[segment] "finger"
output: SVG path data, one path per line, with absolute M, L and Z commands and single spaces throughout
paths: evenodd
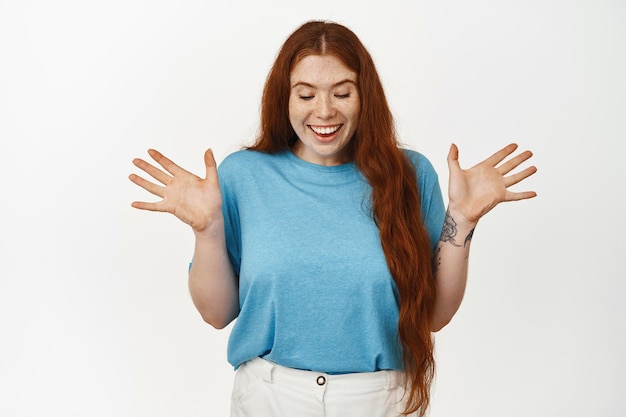
M 516 201 L 533 198 L 537 196 L 536 192 L 532 191 L 526 191 L 524 192 L 507 192 L 505 196 L 505 202 Z
M 503 176 L 514 169 L 533 156 L 531 151 L 528 150 L 516 156 L 499 167 L 498 169 Z
M 129 179 L 134 183 L 152 194 L 163 198 L 164 194 L 164 187 L 155 184 L 135 174 L 129 175 Z
M 139 158 L 137 158 L 132 161 L 134 165 L 141 169 L 160 182 L 165 185 L 168 185 L 171 181 L 172 177 L 145 161 Z
M 151 157 L 168 172 L 174 176 L 183 173 L 188 172 L 182 168 L 163 155 L 155 149 L 149 149 L 148 152 Z
M 514 152 L 517 149 L 518 145 L 514 143 L 511 143 L 495 153 L 484 161 L 494 167 L 501 162 L 508 156 Z
M 536 173 L 538 169 L 534 166 L 530 166 L 532 167 L 527 168 L 521 172 L 509 176 L 504 178 L 505 183 L 505 187 L 509 187 L 518 183 L 532 175 Z
M 162 206 L 160 202 L 156 203 L 142 202 L 136 201 L 131 203 L 131 206 L 138 209 L 143 210 L 162 212 L 166 211 Z
M 212 179 L 217 177 L 217 166 L 214 155 L 212 149 L 207 149 L 204 154 L 204 159 L 206 170 L 206 179 Z
M 448 166 L 450 171 L 455 170 L 460 170 L 461 168 L 458 159 L 459 154 L 458 147 L 453 143 L 450 148 L 447 158 L 447 160 Z

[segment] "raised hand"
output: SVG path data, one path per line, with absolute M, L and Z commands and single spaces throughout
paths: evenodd
M 133 160 L 133 164 L 148 174 L 161 184 L 156 184 L 134 174 L 128 176 L 131 181 L 151 193 L 163 199 L 157 202 L 133 202 L 131 206 L 138 209 L 171 213 L 198 232 L 202 232 L 214 223 L 222 219 L 221 205 L 222 199 L 218 181 L 216 162 L 210 149 L 205 152 L 204 157 L 206 172 L 205 178 L 201 178 L 187 171 L 176 164 L 156 150 L 150 149 L 147 153 L 164 169 L 162 170 L 139 158 Z
M 535 197 L 536 193 L 532 191 L 516 192 L 509 191 L 509 187 L 522 181 L 532 175 L 538 170 L 533 165 L 517 173 L 509 173 L 533 156 L 531 151 L 525 151 L 503 162 L 508 157 L 519 147 L 515 144 L 510 144 L 483 161 L 469 169 L 463 170 L 460 166 L 458 159 L 458 147 L 453 144 L 448 155 L 449 177 L 449 210 L 454 211 L 456 215 L 461 214 L 470 223 L 476 223 L 483 216 L 501 202 L 516 201 Z

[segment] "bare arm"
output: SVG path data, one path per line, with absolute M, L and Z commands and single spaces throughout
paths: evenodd
M 475 224 L 458 224 L 454 217 L 456 215 L 448 210 L 446 214 L 442 234 L 433 258 L 433 268 L 436 279 L 437 300 L 433 320 L 433 331 L 437 331 L 448 324 L 460 306 L 465 292 L 467 278 L 470 243 L 473 236 Z
M 536 172 L 536 168 L 532 166 L 518 173 L 507 175 L 533 155 L 530 151 L 523 152 L 502 163 L 509 156 L 517 149 L 517 145 L 510 144 L 479 164 L 467 170 L 461 169 L 458 159 L 458 148 L 453 144 L 448 155 L 448 163 L 450 172 L 449 187 L 449 204 L 440 240 L 433 258 L 434 271 L 437 282 L 437 299 L 432 326 L 433 331 L 437 331 L 447 325 L 460 306 L 464 295 L 467 280 L 468 262 L 470 246 L 474 231 L 479 219 L 501 202 L 516 201 L 535 197 L 536 193 L 531 191 L 521 192 L 510 192 L 509 187 L 522 181 Z
M 190 293 L 195 306 L 205 321 L 218 329 L 223 328 L 238 316 L 239 309 L 237 279 L 228 257 L 225 240 L 223 221 L 215 223 L 215 232 L 196 232 L 194 258 L 189 274 L 189 283 Z
M 195 237 L 194 259 L 189 274 L 189 288 L 194 304 L 205 321 L 217 328 L 223 328 L 238 315 L 238 295 L 237 280 L 226 251 L 224 224 L 221 208 L 222 200 L 217 174 L 215 159 L 211 150 L 206 151 L 204 157 L 206 169 L 206 178 L 201 178 L 183 169 L 155 150 L 148 150 L 149 154 L 165 171 L 158 168 L 141 159 L 134 159 L 134 164 L 163 185 L 158 185 L 134 174 L 129 177 L 131 181 L 163 200 L 154 203 L 142 202 L 133 202 L 132 206 L 139 209 L 172 213 L 182 221 L 192 227 Z

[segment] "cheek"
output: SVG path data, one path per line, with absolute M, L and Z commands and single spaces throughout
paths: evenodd
M 358 122 L 360 114 L 360 108 L 357 106 L 350 108 L 349 116 L 348 116 L 352 122 L 356 124 Z
M 297 118 L 295 109 L 293 109 L 291 105 L 290 105 L 288 109 L 288 118 L 290 122 L 290 123 L 295 130 L 296 127 L 296 122 Z
M 288 110 L 289 114 L 289 120 L 293 122 L 302 118 L 302 107 L 293 101 L 295 100 L 290 99 L 289 102 Z
M 358 99 L 354 101 L 349 103 L 345 103 L 345 106 L 344 106 L 342 111 L 345 116 L 352 121 L 355 122 L 358 120 L 360 113 L 360 102 Z

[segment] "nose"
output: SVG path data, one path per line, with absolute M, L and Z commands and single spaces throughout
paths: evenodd
M 318 99 L 316 105 L 316 116 L 322 119 L 328 119 L 334 115 L 334 106 L 331 97 L 326 96 L 321 94 Z

